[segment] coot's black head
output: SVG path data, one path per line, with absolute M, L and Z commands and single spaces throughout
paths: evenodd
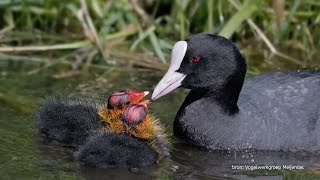
M 197 34 L 190 37 L 186 40 L 177 42 L 173 48 L 172 51 L 171 63 L 168 71 L 156 87 L 152 95 L 153 100 L 157 99 L 162 96 L 181 86 L 182 87 L 194 90 L 210 90 L 211 92 L 218 93 L 226 90 L 229 91 L 234 91 L 233 93 L 239 93 L 242 87 L 246 71 L 246 63 L 238 48 L 229 40 L 220 36 L 209 34 Z

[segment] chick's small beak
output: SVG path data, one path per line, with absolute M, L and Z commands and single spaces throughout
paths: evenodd
M 129 89 L 128 94 L 129 94 L 128 99 L 129 100 L 131 104 L 139 104 L 142 99 L 149 94 L 149 91 L 139 92 L 140 91 L 130 90 Z
M 141 102 L 140 101 L 139 105 L 142 105 L 146 107 L 147 109 L 147 104 L 148 106 L 151 102 L 151 100 L 145 100 Z

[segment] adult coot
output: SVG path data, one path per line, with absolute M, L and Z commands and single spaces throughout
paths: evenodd
M 219 150 L 251 148 L 265 150 L 288 150 L 292 151 L 299 150 L 311 151 L 320 149 L 320 70 L 298 70 L 274 72 L 258 76 L 245 80 L 246 66 L 245 59 L 234 44 L 224 37 L 208 34 L 198 34 L 190 37 L 186 40 L 177 42 L 173 47 L 170 67 L 168 71 L 155 88 L 151 98 L 155 100 L 179 87 L 191 89 L 176 116 L 174 123 L 174 134 L 188 143 L 207 148 Z

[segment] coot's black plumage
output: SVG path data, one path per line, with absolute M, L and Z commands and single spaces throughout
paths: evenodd
M 177 113 L 174 123 L 174 134 L 180 138 L 194 145 L 220 150 L 233 149 L 244 149 L 251 148 L 265 150 L 304 150 L 309 151 L 320 150 L 320 70 L 298 70 L 274 72 L 254 77 L 244 81 L 246 70 L 245 60 L 236 46 L 230 41 L 223 37 L 209 34 L 197 34 L 184 41 L 180 41 L 173 47 L 171 64 L 167 73 L 159 83 L 153 92 L 152 99 L 154 100 L 166 94 L 180 86 L 191 90 Z

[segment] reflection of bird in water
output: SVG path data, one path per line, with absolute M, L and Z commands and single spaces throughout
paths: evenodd
M 78 148 L 76 155 L 76 159 L 85 165 L 97 167 L 139 167 L 154 164 L 163 158 L 169 155 L 167 147 L 168 143 L 161 124 L 154 118 L 149 113 L 147 106 L 150 102 L 149 100 L 141 101 L 148 92 L 140 92 L 132 90 L 127 90 L 113 93 L 109 98 L 107 107 L 101 104 L 90 102 L 84 99 L 76 100 L 57 98 L 50 98 L 46 99 L 40 108 L 36 117 L 36 126 L 39 132 L 45 139 L 56 140 Z

